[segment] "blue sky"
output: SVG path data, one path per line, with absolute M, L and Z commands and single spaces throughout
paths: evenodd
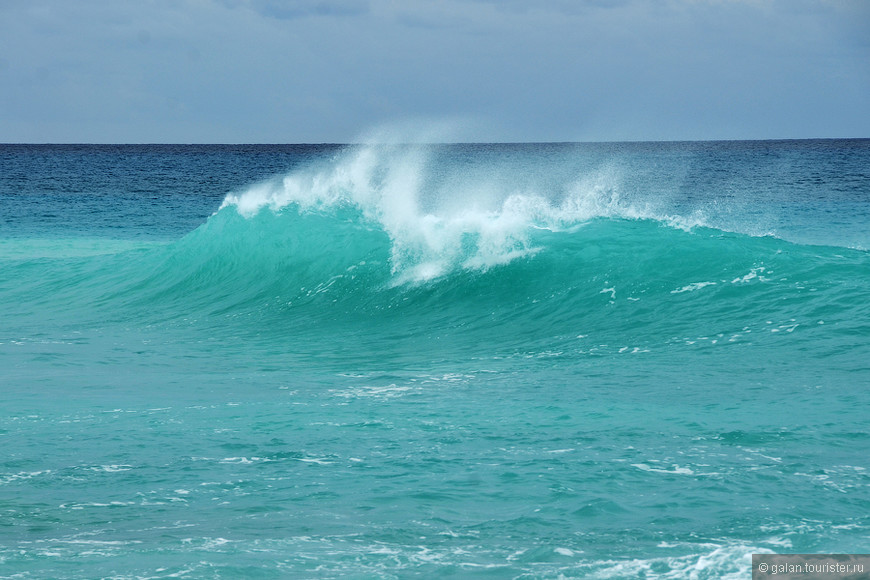
M 576 141 L 870 137 L 870 2 L 861 0 L 79 0 L 0 0 L 0 142 L 302 143 L 358 141 L 378 127 L 409 127 L 438 139 L 472 141 Z

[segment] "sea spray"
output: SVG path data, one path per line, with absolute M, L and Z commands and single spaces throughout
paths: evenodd
M 255 186 L 239 194 L 228 195 L 220 209 L 233 207 L 242 215 L 252 217 L 265 207 L 277 212 L 292 205 L 301 212 L 329 212 L 341 208 L 355 208 L 364 220 L 387 233 L 391 241 L 391 266 L 400 281 L 423 281 L 442 276 L 457 268 L 485 269 L 533 253 L 539 249 L 531 246 L 530 235 L 534 229 L 561 230 L 573 228 L 595 217 L 651 217 L 629 204 L 622 204 L 615 186 L 604 179 L 615 180 L 610 170 L 593 177 L 587 175 L 573 176 L 564 184 L 530 181 L 520 184 L 507 182 L 490 168 L 488 182 L 481 179 L 481 168 L 442 168 L 445 156 L 457 156 L 442 146 L 373 145 L 353 148 L 328 165 L 319 164 Z

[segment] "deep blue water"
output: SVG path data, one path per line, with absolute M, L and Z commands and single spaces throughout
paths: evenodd
M 409 577 L 578 578 L 748 578 L 752 552 L 870 552 L 870 140 L 401 146 L 188 146 L 0 145 L 0 578 L 400 578 Z

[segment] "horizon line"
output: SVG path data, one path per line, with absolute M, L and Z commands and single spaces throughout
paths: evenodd
M 870 140 L 870 137 L 809 137 L 805 138 L 714 139 L 606 140 L 573 141 L 569 140 L 548 141 L 544 140 L 524 141 L 457 141 L 453 142 L 419 141 L 404 141 L 400 142 L 374 141 L 335 142 L 331 141 L 315 142 L 118 142 L 77 141 L 0 142 L 0 146 L 162 146 L 326 146 L 343 147 L 389 145 L 407 146 L 412 145 L 553 145 L 585 144 L 592 145 L 617 144 L 661 144 L 706 143 L 790 142 L 805 141 L 853 141 Z

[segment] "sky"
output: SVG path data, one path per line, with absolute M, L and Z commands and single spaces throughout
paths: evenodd
M 359 143 L 378 132 L 424 135 L 419 140 L 476 141 L 613 141 L 870 137 L 870 0 L 0 0 L 0 143 Z

